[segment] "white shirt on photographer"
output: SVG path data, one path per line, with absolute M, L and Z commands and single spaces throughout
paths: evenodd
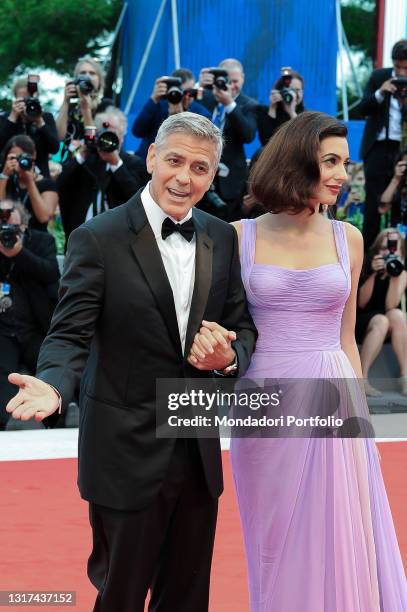
M 388 136 L 386 136 L 386 126 L 383 127 L 377 137 L 377 141 L 383 141 L 388 137 L 390 140 L 401 141 L 402 134 L 401 121 L 401 111 L 400 104 L 395 96 L 391 94 L 390 98 L 389 111 L 389 123 Z M 378 88 L 374 94 L 377 101 L 381 105 L 384 101 L 385 97 Z M 391 78 L 395 78 L 395 73 L 393 69 Z
M 103 200 L 103 195 L 101 190 L 98 190 L 96 197 L 96 214 L 99 214 L 103 212 L 109 208 Z M 118 160 L 120 161 L 115 165 L 107 163 L 106 166 L 106 171 L 110 171 L 113 173 L 119 169 L 123 164 L 122 158 Z M 91 203 L 87 211 L 85 221 L 88 221 L 95 216 L 94 213 L 94 203 Z M 83 165 L 85 161 L 85 159 L 79 152 L 75 154 L 75 158 L 78 164 Z

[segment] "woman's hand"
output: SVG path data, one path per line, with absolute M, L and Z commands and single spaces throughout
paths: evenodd
M 283 101 L 280 92 L 277 90 L 272 90 L 270 94 L 269 101 L 269 110 L 276 109 L 278 103 Z
M 3 174 L 4 174 L 10 177 L 13 173 L 14 172 L 18 172 L 19 168 L 19 163 L 18 165 L 17 157 L 14 155 L 10 155 L 8 156 L 7 156 L 5 164 L 3 170 Z
M 71 80 L 66 83 L 64 93 L 64 103 L 68 105 L 70 102 L 71 98 L 77 98 L 78 96 L 77 88 L 73 81 Z
M 36 176 L 35 172 L 33 168 L 29 169 L 31 170 L 24 170 L 20 169 L 19 174 L 19 178 L 23 184 L 24 184 L 28 187 L 33 184 L 36 180 Z
M 375 255 L 372 260 L 371 263 L 371 268 L 374 273 L 377 274 L 377 273 L 385 271 L 385 263 L 384 258 L 380 255 Z

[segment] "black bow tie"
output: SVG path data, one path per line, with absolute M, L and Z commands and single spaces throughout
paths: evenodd
M 179 232 L 189 243 L 192 239 L 195 231 L 194 224 L 192 218 L 187 221 L 183 224 L 175 223 L 168 217 L 163 221 L 161 234 L 163 239 L 164 240 L 174 232 Z

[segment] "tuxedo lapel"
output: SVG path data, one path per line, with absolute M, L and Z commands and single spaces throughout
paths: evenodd
M 131 243 L 132 250 L 140 266 L 142 272 L 155 298 L 157 306 L 167 326 L 169 334 L 175 347 L 181 355 L 182 351 L 176 314 L 172 290 L 169 282 L 157 243 L 152 230 L 148 222 L 140 197 L 141 189 L 128 203 L 129 224 L 133 232 Z
M 192 299 L 187 329 L 184 356 L 188 356 L 195 335 L 200 328 L 203 316 L 206 306 L 211 285 L 212 277 L 213 242 L 206 232 L 205 226 L 200 220 L 195 211 L 193 211 L 193 216 L 196 233 L 196 252 L 194 289 Z

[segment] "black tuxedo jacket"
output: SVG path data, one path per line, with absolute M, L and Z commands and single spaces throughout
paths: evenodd
M 156 241 L 142 205 L 139 193 L 128 202 L 95 218 L 71 234 L 58 305 L 38 360 L 38 376 L 58 389 L 63 397 L 70 398 L 81 381 L 80 400 L 81 412 L 79 432 L 79 485 L 82 497 L 97 504 L 123 510 L 145 508 L 157 493 L 167 471 L 175 440 L 156 438 L 155 378 L 175 378 L 208 376 L 189 365 L 186 358 L 202 320 L 215 321 L 238 333 L 234 348 L 238 356 L 239 374 L 243 374 L 248 366 L 257 335 L 248 311 L 240 274 L 237 237 L 233 227 L 199 210 L 193 210 L 193 217 L 197 233 L 195 283 L 187 331 L 185 350 L 182 354 L 173 296 Z M 199 439 L 199 446 L 209 491 L 215 498 L 223 489 L 220 446 L 218 439 Z
M 55 238 L 47 232 L 29 229 L 24 233 L 23 242 L 23 248 L 18 255 L 12 258 L 7 258 L 0 253 L 0 281 L 3 277 L 3 272 L 9 272 L 12 265 L 11 277 L 18 283 L 22 290 L 26 301 L 30 308 L 37 331 L 45 336 L 48 331 L 53 311 L 57 302 L 59 271 L 56 253 Z
M 100 189 L 105 193 L 110 209 L 126 202 L 130 198 L 143 186 L 148 182 L 148 176 L 144 161 L 137 156 L 121 151 L 119 156 L 123 161 L 123 165 L 113 173 L 106 171 L 106 164 L 96 153 L 90 154 L 83 164 L 79 164 L 74 157 L 64 164 L 62 172 L 58 178 L 57 184 L 60 197 L 60 207 L 63 226 L 67 239 L 72 231 L 84 223 L 88 209 L 95 197 L 95 193 Z
M 384 127 L 389 125 L 389 116 L 390 94 L 386 92 L 384 101 L 380 104 L 377 101 L 374 94 L 376 90 L 380 88 L 383 83 L 391 77 L 392 73 L 392 68 L 373 70 L 368 82 L 362 99 L 359 105 L 359 109 L 362 115 L 367 119 L 362 139 L 360 150 L 360 156 L 364 161 L 376 141 L 378 135 Z
M 223 199 L 228 200 L 232 200 L 243 196 L 247 175 L 247 168 L 244 144 L 252 142 L 255 138 L 257 126 L 257 116 L 256 114 L 257 102 L 253 99 L 240 93 L 235 100 L 237 106 L 232 112 L 226 115 L 223 133 L 225 143 L 224 146 L 221 160 L 229 169 L 229 173 L 227 177 L 216 176 L 216 190 Z M 201 103 L 212 112 L 213 112 L 217 103 L 211 91 L 205 91 Z

